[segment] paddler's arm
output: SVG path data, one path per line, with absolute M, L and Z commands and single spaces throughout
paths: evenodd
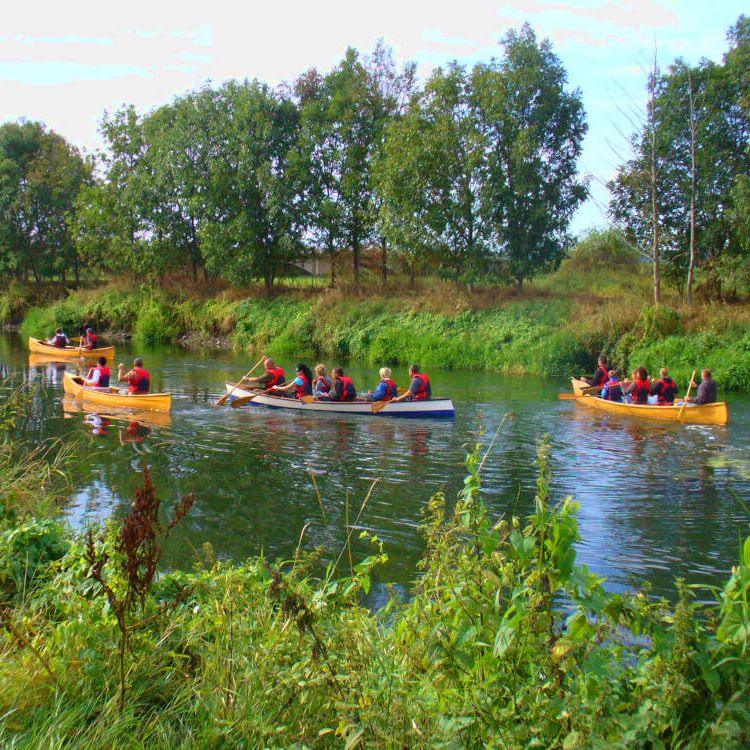
M 130 382 L 130 380 L 133 375 L 133 371 L 131 370 L 124 374 L 123 373 L 125 367 L 123 363 L 118 363 L 118 382 Z

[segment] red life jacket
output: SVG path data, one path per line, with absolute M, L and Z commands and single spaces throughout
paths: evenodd
M 312 387 L 310 382 L 305 373 L 299 372 L 297 376 L 303 381 L 303 385 L 297 385 L 295 382 L 294 387 L 295 395 L 298 399 L 306 395 L 312 395 Z
M 330 384 L 328 380 L 322 376 L 318 376 L 313 382 L 313 388 L 318 390 L 324 393 L 328 393 L 330 390 Z
M 647 404 L 650 393 L 650 382 L 647 380 L 641 380 L 637 379 L 633 381 L 635 386 L 631 393 L 633 402 L 641 404 Z
M 342 394 L 341 401 L 351 401 L 355 399 L 357 395 L 355 387 L 351 378 L 347 376 L 338 376 L 342 384 Z
M 620 381 L 616 380 L 608 379 L 604 386 L 607 388 L 607 394 L 606 399 L 612 401 L 622 401 L 622 390 Z
M 63 334 L 54 334 L 53 345 L 58 348 L 64 348 L 66 345 L 66 336 Z
M 425 400 L 431 397 L 431 387 L 429 377 L 424 373 L 415 373 L 411 376 L 419 382 L 416 393 L 413 394 L 414 400 Z
M 592 385 L 600 385 L 603 387 L 609 380 L 609 372 L 607 368 L 600 364 L 597 370 L 594 375 Z M 604 374 L 600 379 L 599 374 L 600 372 Z
M 396 382 L 391 379 L 384 379 L 380 382 L 386 383 L 386 392 L 383 400 L 386 401 L 392 400 L 394 398 L 398 395 L 398 388 Z
M 661 405 L 668 405 L 673 403 L 677 392 L 677 385 L 675 381 L 668 377 L 666 377 L 659 380 L 657 384 L 659 387 L 657 394 L 657 402 Z
M 281 367 L 277 367 L 273 369 L 269 369 L 266 371 L 273 376 L 271 380 L 266 384 L 266 388 L 270 388 L 274 386 L 284 384 L 285 378 L 285 372 Z
M 148 393 L 150 388 L 150 374 L 148 370 L 134 367 L 133 372 L 136 377 L 129 382 L 128 389 L 129 393 Z
M 109 387 L 110 383 L 111 370 L 108 366 L 97 365 L 95 370 L 99 372 L 98 387 Z
M 85 348 L 89 350 L 97 348 L 98 342 L 98 336 L 92 332 L 91 334 L 87 334 L 85 342 Z

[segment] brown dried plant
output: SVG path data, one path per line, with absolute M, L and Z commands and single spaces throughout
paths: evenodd
M 136 489 L 130 512 L 124 519 L 113 546 L 101 531 L 97 535 L 92 528 L 88 530 L 84 558 L 89 567 L 88 576 L 99 584 L 101 593 L 105 595 L 115 615 L 120 636 L 119 643 L 120 711 L 124 708 L 126 692 L 126 652 L 130 650 L 128 614 L 145 609 L 146 599 L 157 574 L 163 550 L 163 543 L 172 529 L 184 519 L 195 501 L 194 493 L 183 496 L 175 509 L 171 519 L 164 525 L 160 519 L 161 502 L 156 492 L 149 469 L 144 465 L 142 485 Z M 115 554 L 110 553 L 112 546 Z

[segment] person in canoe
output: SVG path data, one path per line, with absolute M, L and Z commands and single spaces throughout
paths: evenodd
M 667 367 L 660 370 L 660 379 L 654 382 L 651 388 L 650 395 L 657 396 L 657 405 L 673 405 L 677 393 L 678 387 L 675 381 L 669 376 Z
M 398 394 L 398 386 L 392 378 L 392 372 L 390 368 L 384 367 L 379 369 L 379 375 L 381 379 L 379 384 L 375 391 L 368 391 L 366 398 L 370 402 L 383 401 L 388 401 L 394 399 Z
M 91 327 L 87 327 L 85 333 L 83 341 L 83 348 L 89 351 L 98 348 L 98 337 L 95 333 Z
M 109 388 L 110 383 L 111 371 L 107 364 L 106 357 L 98 357 L 97 366 L 90 368 L 85 380 L 86 385 L 99 388 Z
M 702 380 L 698 388 L 696 396 L 688 399 L 691 402 L 699 405 L 715 403 L 717 400 L 717 384 L 712 378 L 712 374 L 710 369 L 702 369 Z M 691 381 L 693 387 L 697 384 Z
M 429 376 L 425 373 L 421 372 L 419 365 L 412 364 L 409 371 L 410 379 L 410 384 L 406 392 L 400 396 L 392 399 L 393 402 L 420 400 L 429 400 L 432 396 L 432 391 Z
M 332 370 L 333 380 L 332 388 L 329 396 L 331 401 L 354 401 L 358 395 L 352 379 L 344 374 L 344 369 L 340 367 L 336 367 Z
M 649 396 L 651 392 L 651 383 L 648 378 L 647 370 L 643 367 L 638 367 L 633 374 L 633 379 L 627 388 L 626 393 L 630 398 L 632 403 L 637 404 L 647 404 Z
M 327 377 L 325 365 L 321 364 L 317 364 L 315 368 L 315 376 L 312 383 L 313 395 L 317 398 L 327 398 L 330 392 L 332 385 L 332 381 Z
M 283 394 L 288 392 L 293 389 L 294 391 L 293 396 L 298 399 L 304 396 L 313 396 L 313 391 L 312 386 L 313 378 L 312 373 L 307 365 L 303 363 L 299 363 L 296 368 L 296 377 L 288 384 L 280 386 L 276 385 L 272 386 L 268 389 L 272 394 Z
M 128 392 L 132 394 L 144 394 L 150 392 L 150 375 L 149 371 L 143 368 L 143 359 L 139 357 L 134 359 L 132 369 L 124 374 L 125 367 L 123 363 L 118 363 L 118 381 L 128 383 Z
M 598 359 L 598 366 L 592 378 L 581 378 L 584 380 L 591 386 L 595 386 L 603 388 L 609 378 L 609 368 L 607 362 L 607 357 L 603 354 L 601 354 Z
M 619 379 L 618 373 L 616 368 L 612 368 L 608 374 L 609 376 L 607 381 L 601 391 L 601 399 L 619 402 L 623 402 L 623 392 L 621 383 Z
M 62 328 L 57 328 L 54 335 L 50 338 L 46 339 L 46 343 L 50 345 L 54 346 L 58 348 L 63 348 L 70 345 L 70 340 L 64 332 Z
M 266 390 L 276 387 L 281 386 L 285 384 L 285 373 L 283 368 L 279 367 L 272 358 L 267 357 L 264 363 L 265 372 L 261 376 L 245 378 L 244 382 L 255 383 L 260 387 Z

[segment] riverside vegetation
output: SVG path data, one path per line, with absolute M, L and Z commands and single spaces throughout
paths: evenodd
M 239 350 L 250 348 L 280 355 L 308 352 L 337 359 L 351 358 L 377 365 L 418 362 L 426 367 L 477 369 L 567 377 L 592 369 L 600 351 L 627 371 L 643 364 L 651 373 L 666 365 L 680 383 L 686 383 L 693 369 L 709 366 L 725 389 L 750 391 L 750 308 L 746 304 L 706 302 L 682 307 L 676 293 L 665 293 L 665 305 L 650 304 L 650 279 L 644 265 L 615 231 L 594 233 L 576 246 L 557 272 L 545 275 L 521 292 L 496 287 L 472 288 L 433 278 L 419 280 L 415 290 L 395 284 L 384 291 L 374 284 L 366 296 L 357 296 L 344 283 L 334 290 L 315 284 L 320 280 L 289 280 L 287 288 L 270 297 L 258 291 L 198 286 L 186 291 L 181 282 L 172 289 L 109 282 L 74 292 L 60 300 L 34 304 L 29 288 L 13 285 L 0 295 L 0 318 L 22 322 L 23 335 L 46 336 L 58 326 L 76 334 L 84 324 L 111 331 L 132 333 L 141 344 L 174 341 L 187 333 L 197 334 L 199 342 L 210 345 L 219 337 Z
M 9 462 L 0 464 L 6 497 L 0 516 L 0 746 L 11 748 L 64 747 L 202 748 L 283 747 L 709 748 L 745 748 L 750 741 L 750 538 L 739 547 L 740 559 L 721 589 L 702 591 L 698 602 L 690 586 L 681 582 L 675 607 L 642 593 L 609 593 L 604 580 L 576 563 L 577 505 L 571 497 L 555 503 L 550 496 L 550 444 L 541 441 L 535 511 L 526 519 L 490 516 L 482 500 L 483 448 L 469 450 L 465 486 L 454 502 L 438 493 L 426 505 L 422 531 L 426 547 L 410 602 L 391 601 L 377 613 L 360 605 L 374 574 L 387 578 L 387 552 L 375 535 L 359 534 L 372 553 L 357 561 L 350 529 L 344 550 L 305 550 L 303 529 L 294 559 L 221 562 L 205 547 L 193 570 L 156 574 L 163 533 L 189 511 L 193 498 L 183 499 L 168 524 L 160 518 L 158 494 L 146 471 L 127 518 L 77 536 L 47 514 L 55 497 L 65 486 L 53 445 L 47 447 L 52 472 L 39 472 L 29 438 L 34 435 L 30 401 L 22 390 L 0 400 L 2 449 L 12 451 L 19 474 L 8 481 Z M 364 501 L 357 522 L 368 512 Z

